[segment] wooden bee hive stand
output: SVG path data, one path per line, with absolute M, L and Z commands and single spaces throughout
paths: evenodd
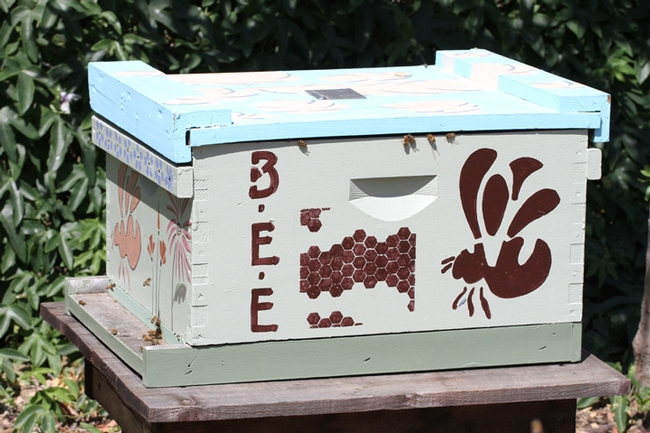
M 591 355 L 584 353 L 580 362 L 566 364 L 462 370 L 427 373 L 390 375 L 166 388 L 146 388 L 141 379 L 74 317 L 66 315 L 63 303 L 46 303 L 41 306 L 42 317 L 79 348 L 86 360 L 86 393 L 99 401 L 126 433 L 217 432 L 355 432 L 360 433 L 399 432 L 531 432 L 531 423 L 542 426 L 545 433 L 567 433 L 575 431 L 576 398 L 602 396 L 628 393 L 630 384 L 627 379 Z

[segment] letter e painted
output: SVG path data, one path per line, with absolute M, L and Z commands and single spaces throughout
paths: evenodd
M 259 325 L 258 311 L 270 310 L 273 306 L 273 302 L 259 302 L 259 298 L 262 296 L 269 296 L 273 294 L 273 290 L 270 288 L 259 288 L 251 290 L 251 305 L 250 309 L 251 321 L 251 332 L 276 332 L 278 328 L 278 324 L 264 325 Z

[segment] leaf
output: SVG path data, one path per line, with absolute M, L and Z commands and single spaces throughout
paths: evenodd
M 56 425 L 57 423 L 55 415 L 51 410 L 43 415 L 41 426 L 43 433 L 56 433 Z
M 48 298 L 51 298 L 57 295 L 63 295 L 65 288 L 65 277 L 59 276 L 54 282 L 47 284 L 47 291 L 43 295 Z
M 58 251 L 67 269 L 71 270 L 73 267 L 74 259 L 72 251 L 69 244 L 67 240 L 62 235 L 61 240 L 58 246 Z
M 639 84 L 640 85 L 644 83 L 650 74 L 650 61 L 646 61 L 640 68 L 637 63 L 636 74 L 637 80 Z
M 17 361 L 27 362 L 30 359 L 24 355 L 20 352 L 14 349 L 6 348 L 2 348 L 4 349 L 0 349 L 0 356 L 6 358 Z
M 6 380 L 12 383 L 15 382 L 16 378 L 16 373 L 14 365 L 11 361 L 11 360 L 4 358 L 6 359 L 2 359 L 1 366 L 1 368 L 4 373 L 6 377 Z
M 12 320 L 24 329 L 31 329 L 31 315 L 23 308 L 16 304 L 12 304 L 12 305 L 0 307 L 0 337 L 4 336 L 9 327 Z
M 19 349 L 22 353 L 29 353 L 33 366 L 39 367 L 44 363 L 47 358 L 46 354 L 53 355 L 57 355 L 57 350 L 45 335 L 35 329 L 25 340 L 20 346 Z M 30 374 L 44 384 L 45 380 L 43 377 L 43 373 L 47 374 L 53 370 L 41 368 L 40 369 L 31 371 Z
M 70 194 L 70 198 L 68 204 L 69 207 L 74 211 L 75 211 L 86 197 L 88 189 L 88 185 L 89 181 L 87 177 L 85 177 L 75 185 Z
M 39 51 L 33 36 L 33 29 L 31 13 L 27 13 L 21 23 L 20 27 L 21 43 L 23 47 L 25 52 L 29 58 L 33 63 L 37 63 L 39 58 Z
M 115 29 L 118 34 L 122 33 L 121 23 L 120 22 L 114 13 L 110 11 L 103 11 L 100 16 L 104 19 Z
M 46 412 L 44 408 L 38 405 L 28 405 L 18 416 L 15 421 L 14 428 L 16 433 L 21 432 L 29 433 L 33 432 L 36 425 L 39 420 L 43 418 Z
M 13 248 L 4 248 L 4 252 L 2 258 L 2 264 L 0 268 L 0 273 L 5 273 L 16 264 L 15 260 L 16 258 L 15 252 Z
M 2 47 L 6 46 L 10 39 L 13 28 L 14 27 L 9 24 L 9 21 L 5 21 L 0 28 L 0 47 Z
M 614 415 L 616 425 L 619 432 L 624 432 L 626 431 L 628 415 L 627 416 L 628 403 L 627 396 L 615 396 L 611 398 L 612 408 Z
M 10 222 L 13 218 L 13 211 L 9 203 L 6 203 L 5 206 L 0 214 L 0 223 L 4 229 L 12 248 L 20 260 L 24 262 L 26 261 L 26 245 L 24 237 L 18 230 L 19 229 Z
M 90 424 L 83 422 L 82 421 L 79 425 L 90 433 L 102 433 L 102 430 L 100 430 L 94 426 Z
M 66 386 L 74 396 L 80 395 L 79 394 L 79 386 L 74 381 L 69 378 L 64 376 L 63 380 Z
M 15 2 L 15 0 L 0 0 L 0 7 L 5 13 L 9 13 L 9 11 Z
M 24 212 L 23 198 L 15 183 L 14 179 L 9 179 L 10 202 L 13 210 L 12 215 L 12 221 L 14 227 L 18 227 L 23 218 Z
M 7 155 L 10 160 L 14 162 L 18 162 L 18 156 L 16 148 L 16 140 L 10 122 L 11 111 L 9 107 L 5 105 L 0 111 L 0 143 L 2 143 L 2 149 Z
M 16 162 L 9 160 L 9 164 L 11 173 L 11 176 L 14 181 L 19 179 L 23 168 L 26 157 L 26 150 L 23 145 L 17 144 L 16 149 L 18 153 L 18 161 Z
M 600 398 L 601 397 L 588 397 L 584 398 L 578 399 L 577 404 L 577 409 L 582 409 L 593 406 L 595 403 L 599 402 Z
M 19 114 L 23 115 L 30 107 L 32 103 L 34 95 L 35 87 L 33 78 L 26 73 L 22 72 L 19 75 L 17 83 L 18 91 L 18 104 Z
M 112 48 L 114 41 L 109 39 L 104 39 L 99 41 L 92 45 L 90 49 L 93 51 L 108 50 Z
M 58 116 L 57 116 L 51 129 L 50 140 L 50 144 L 51 144 L 47 161 L 48 173 L 55 176 L 56 170 L 60 167 L 64 160 L 68 137 L 66 133 L 64 121 Z
M 74 395 L 68 390 L 64 388 L 58 387 L 51 387 L 46 389 L 46 391 L 51 398 L 57 401 L 64 403 L 70 403 L 74 401 Z

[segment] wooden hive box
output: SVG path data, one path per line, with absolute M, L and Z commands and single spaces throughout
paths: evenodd
M 438 52 L 435 66 L 309 71 L 166 75 L 141 62 L 91 63 L 89 73 L 94 143 L 107 153 L 107 277 L 69 280 L 68 308 L 141 375 L 146 386 L 169 386 L 569 361 L 580 359 L 586 192 L 586 180 L 600 177 L 600 151 L 587 143 L 608 141 L 610 104 L 609 95 L 483 50 Z

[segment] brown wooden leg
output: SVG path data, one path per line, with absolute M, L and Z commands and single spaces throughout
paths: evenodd
M 97 400 L 122 429 L 123 433 L 153 433 L 152 425 L 130 408 L 122 399 L 114 388 L 97 369 L 88 362 L 86 364 L 91 366 L 86 369 L 86 394 Z M 88 375 L 88 370 L 92 371 Z
M 576 402 L 572 399 L 567 400 L 468 406 L 459 407 L 418 409 L 395 411 L 384 411 L 292 417 L 279 417 L 255 419 L 191 423 L 167 423 L 155 425 L 154 433 L 235 433 L 273 432 L 282 433 L 343 433 L 347 432 L 366 433 L 388 432 L 393 433 L 506 433 L 510 432 L 525 433 L 531 432 L 531 423 L 535 420 L 540 420 L 544 433 L 574 433 Z

